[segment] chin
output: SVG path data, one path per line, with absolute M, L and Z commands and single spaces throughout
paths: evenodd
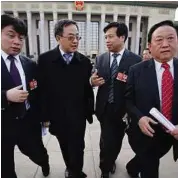
M 11 55 L 15 56 L 19 54 L 20 52 L 11 51 L 10 54 Z
M 70 50 L 72 53 L 77 51 L 77 47 L 76 49 L 72 49 Z

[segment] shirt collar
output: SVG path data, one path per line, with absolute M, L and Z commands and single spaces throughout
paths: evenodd
M 2 50 L 1 51 L 1 55 L 5 62 L 8 60 L 7 58 L 9 55 L 5 52 Z M 20 54 L 14 56 L 14 58 L 18 61 L 16 62 L 20 62 L 20 58 L 19 55 Z
M 121 59 L 125 50 L 125 48 L 124 48 L 119 52 L 118 53 L 119 55 L 120 53 Z M 116 52 L 110 52 L 110 56 L 112 57 L 112 55 Z
M 60 50 L 62 57 L 65 53 L 66 54 L 59 46 L 59 50 Z M 73 58 L 74 53 L 71 53 L 71 54 Z
M 157 61 L 157 60 L 154 59 L 155 63 L 156 70 L 160 70 L 162 67 L 161 68 L 162 63 Z M 172 59 L 168 62 L 166 63 L 169 64 L 171 70 L 172 67 L 173 69 L 173 59 Z

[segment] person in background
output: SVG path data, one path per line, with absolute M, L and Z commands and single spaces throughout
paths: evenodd
M 151 57 L 151 52 L 150 54 L 149 48 L 147 48 L 143 50 L 143 61 L 149 60 L 153 57 Z

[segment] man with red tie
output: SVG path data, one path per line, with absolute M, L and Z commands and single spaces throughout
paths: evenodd
M 156 122 L 154 118 L 149 115 L 150 109 L 154 107 L 158 109 L 167 119 L 175 125 L 178 125 L 178 60 L 174 58 L 178 45 L 178 36 L 175 27 L 171 21 L 166 20 L 154 25 L 150 30 L 148 36 L 148 43 L 149 49 L 153 58 L 151 60 L 140 63 L 130 68 L 128 79 L 126 95 L 126 99 L 127 111 L 132 119 L 131 126 L 134 131 L 133 136 L 135 143 L 139 145 L 137 149 L 137 154 L 140 160 L 140 164 L 141 178 L 159 178 L 159 166 L 160 158 L 164 156 L 170 149 L 173 145 L 174 155 L 174 160 L 176 161 L 178 157 L 178 131 L 177 127 L 173 132 L 168 131 L 160 124 Z

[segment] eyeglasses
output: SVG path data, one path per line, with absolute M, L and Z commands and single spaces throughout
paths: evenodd
M 73 36 L 69 36 L 67 37 L 63 36 L 61 37 L 66 38 L 70 41 L 74 41 L 76 38 L 77 41 L 81 40 L 81 37 L 77 35 Z

